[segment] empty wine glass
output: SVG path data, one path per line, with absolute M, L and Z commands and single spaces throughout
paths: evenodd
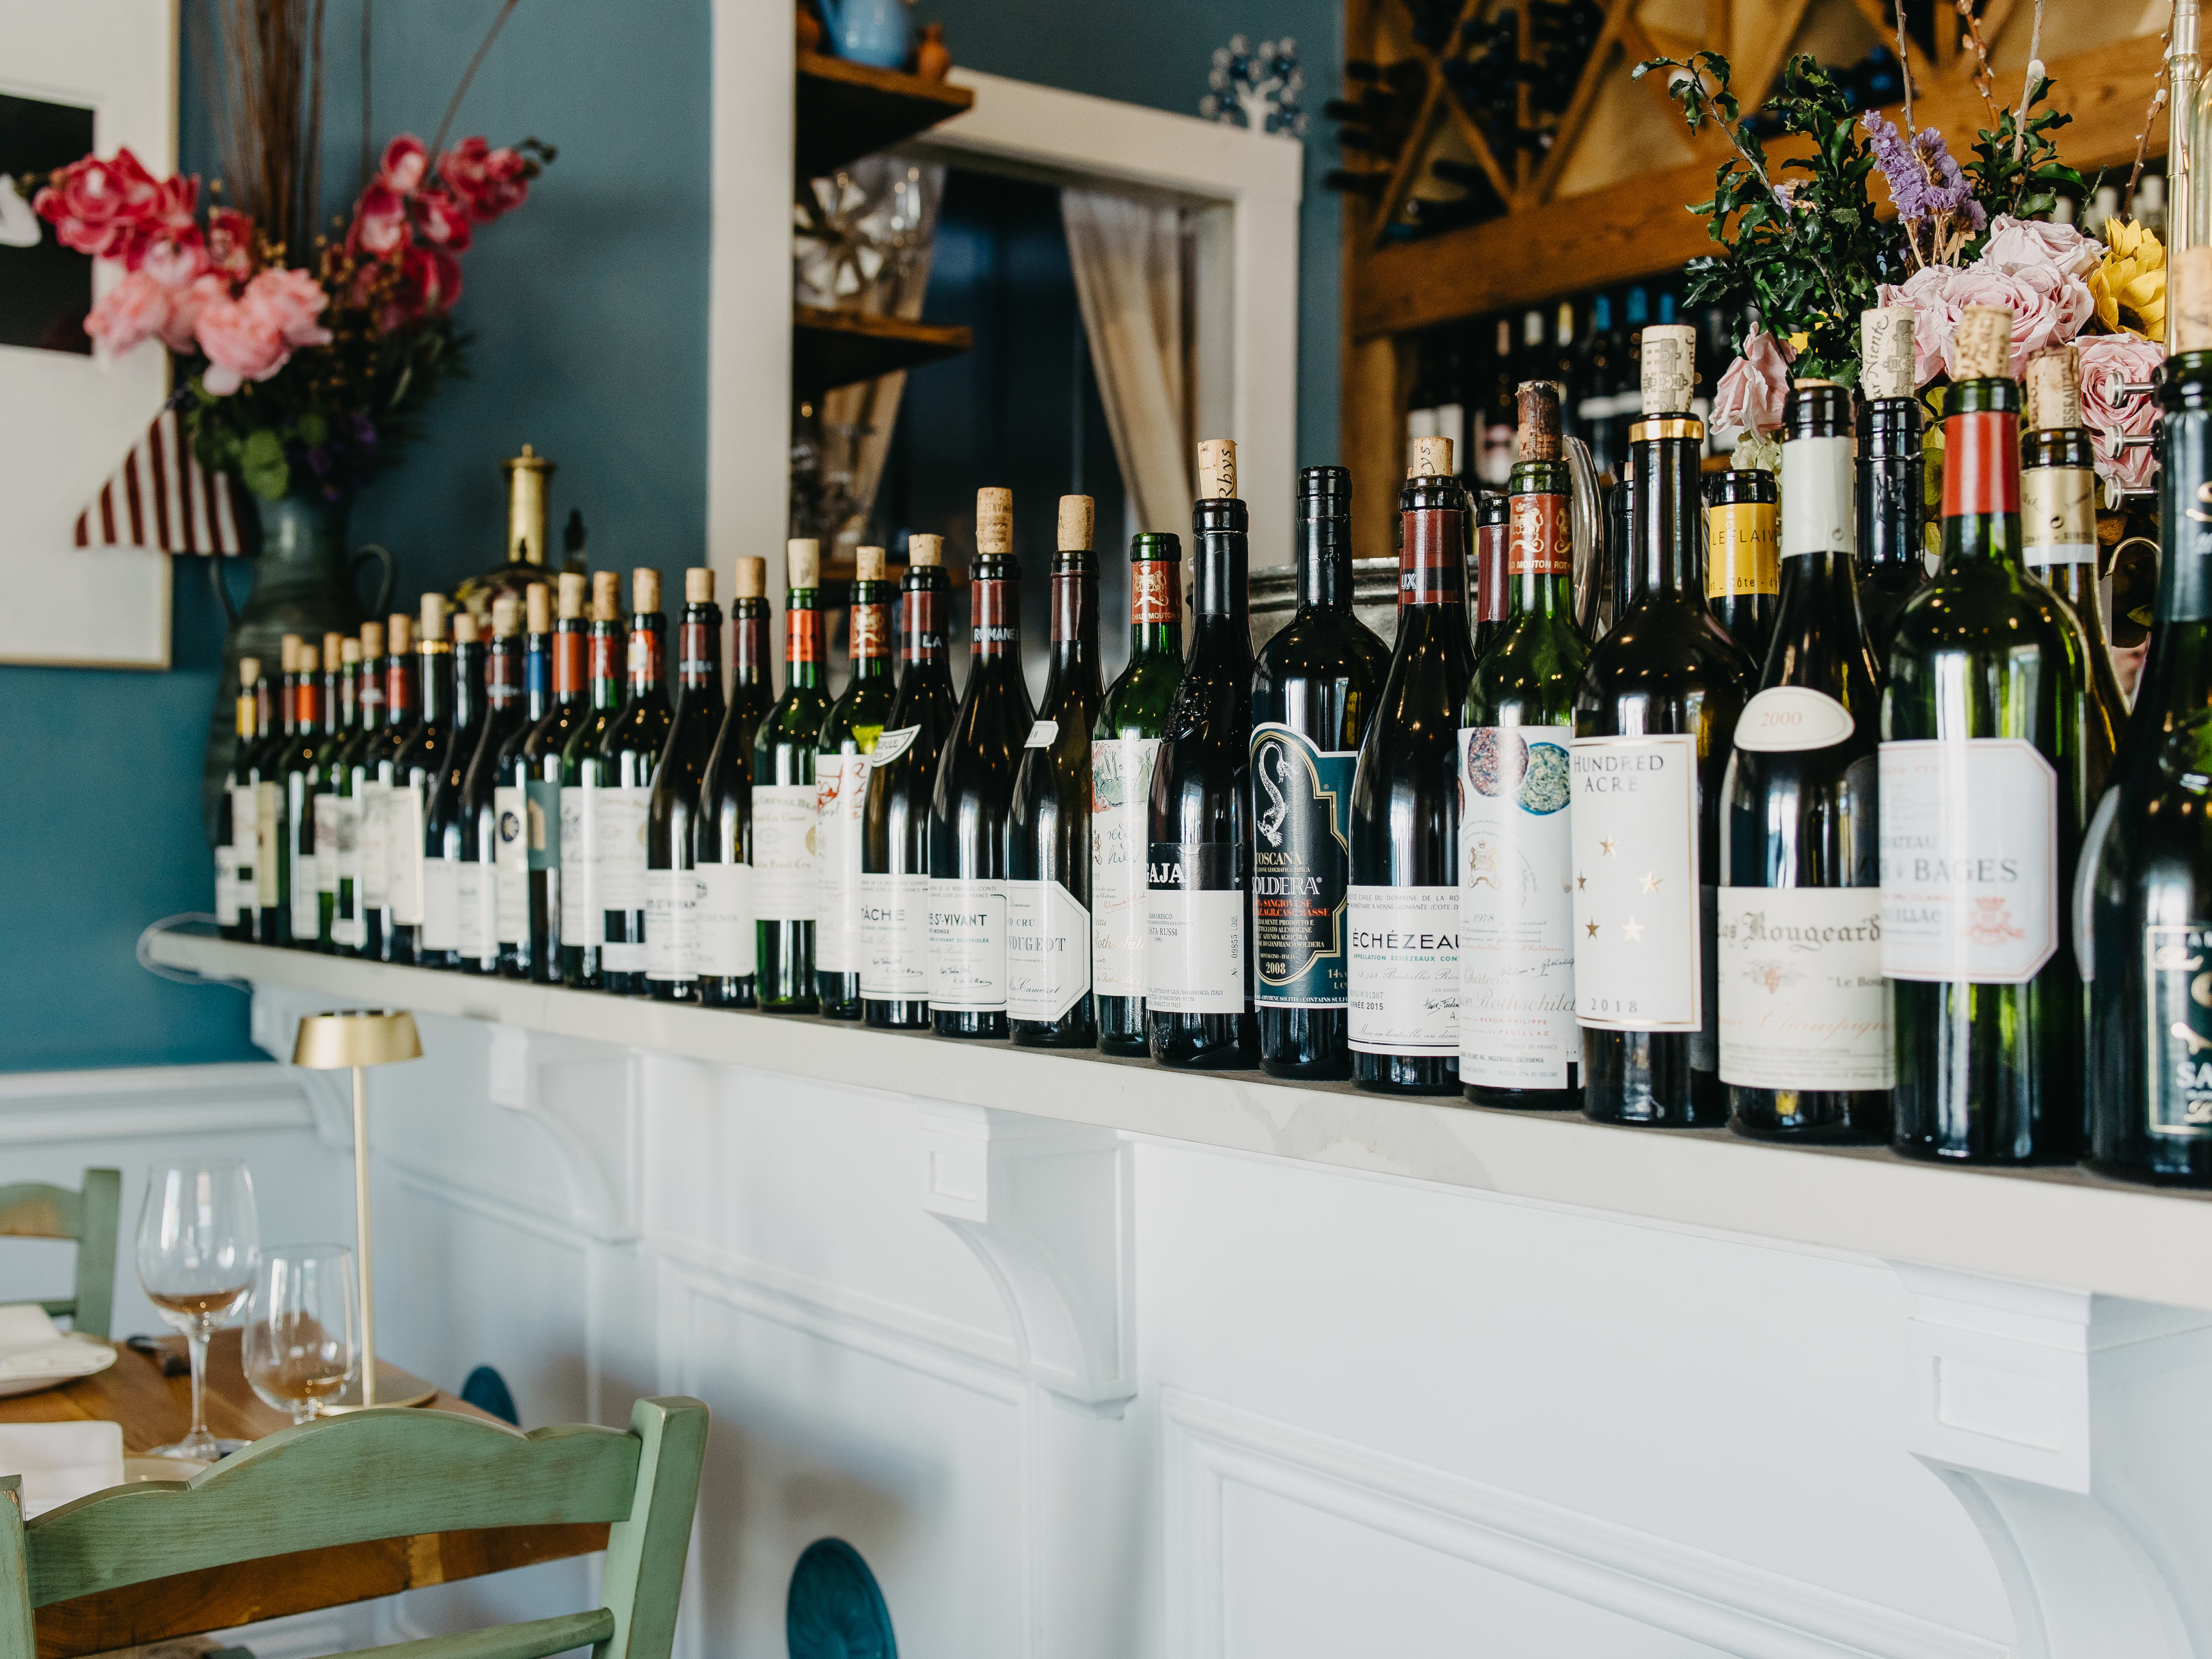
M 137 1261 L 141 1285 L 164 1318 L 187 1336 L 191 1360 L 191 1425 L 184 1440 L 153 1449 L 150 1455 L 213 1462 L 247 1443 L 214 1437 L 205 1423 L 206 1352 L 210 1335 L 238 1308 L 252 1287 L 258 1245 L 258 1220 L 250 1174 L 244 1164 L 234 1160 L 210 1160 L 202 1163 L 155 1166 L 150 1170 L 137 1237 Z
M 323 1403 L 336 1398 L 356 1372 L 359 1354 L 353 1253 L 344 1246 L 317 1245 L 275 1249 L 264 1253 L 256 1270 L 242 1334 L 242 1365 L 250 1385 L 264 1402 L 303 1424 L 317 1415 Z

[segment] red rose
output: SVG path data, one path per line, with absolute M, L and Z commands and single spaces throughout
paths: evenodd
M 400 197 L 410 195 L 421 185 L 427 169 L 427 153 L 420 139 L 403 134 L 390 141 L 381 158 L 377 181 Z
M 440 155 L 438 174 L 477 223 L 488 223 L 525 201 L 533 167 L 530 160 L 511 147 L 492 150 L 484 137 L 471 137 Z
M 163 191 L 128 148 L 123 148 L 111 161 L 90 155 L 56 173 L 56 182 L 40 191 L 33 199 L 34 210 L 56 226 L 58 238 L 66 247 L 94 256 L 118 258 L 135 267 L 133 256 L 143 247 L 149 218 L 155 216 Z
M 457 254 L 469 247 L 472 238 L 471 215 L 462 204 L 439 186 L 422 191 L 415 198 L 416 216 L 423 241 Z
M 348 252 L 379 258 L 391 258 L 409 240 L 405 198 L 385 183 L 381 174 L 362 192 L 347 239 Z
M 210 268 L 233 282 L 243 282 L 252 275 L 255 264 L 254 224 L 250 216 L 233 208 L 217 206 L 210 212 L 205 246 Z
M 426 317 L 441 314 L 457 301 L 462 288 L 459 261 L 442 249 L 424 246 L 410 240 L 396 259 L 399 277 L 377 320 L 383 332 L 393 332 Z

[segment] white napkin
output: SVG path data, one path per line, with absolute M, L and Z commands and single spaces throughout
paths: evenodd
M 44 1376 L 66 1377 L 86 1374 L 97 1353 L 85 1343 L 73 1340 L 61 1334 L 40 1306 L 35 1304 L 0 1305 L 0 1380 L 27 1380 Z
M 112 1421 L 0 1424 L 0 1474 L 21 1474 L 24 1515 L 27 1519 L 84 1496 L 123 1483 L 123 1440 L 120 1425 Z

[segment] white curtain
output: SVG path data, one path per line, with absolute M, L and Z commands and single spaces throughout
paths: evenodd
M 1061 192 L 1062 215 L 1087 342 L 1121 473 L 1140 527 L 1152 532 L 1186 532 L 1194 495 L 1184 307 L 1183 236 L 1176 207 L 1071 188 Z

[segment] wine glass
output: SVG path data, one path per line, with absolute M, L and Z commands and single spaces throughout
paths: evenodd
M 236 1310 L 252 1287 L 258 1247 L 258 1220 L 250 1174 L 243 1163 L 230 1159 L 197 1163 L 155 1166 L 150 1169 L 137 1237 L 137 1261 L 141 1285 L 166 1321 L 187 1335 L 191 1362 L 191 1425 L 183 1440 L 155 1449 L 149 1455 L 211 1462 L 242 1448 L 244 1441 L 219 1439 L 210 1433 L 205 1422 L 206 1349 L 210 1334 Z
M 256 1269 L 242 1334 L 242 1368 L 255 1393 L 272 1408 L 289 1412 L 296 1425 L 313 1419 L 324 1402 L 335 1399 L 356 1371 L 359 1356 L 356 1313 L 357 1304 L 352 1251 L 341 1245 L 284 1247 L 264 1253 Z

